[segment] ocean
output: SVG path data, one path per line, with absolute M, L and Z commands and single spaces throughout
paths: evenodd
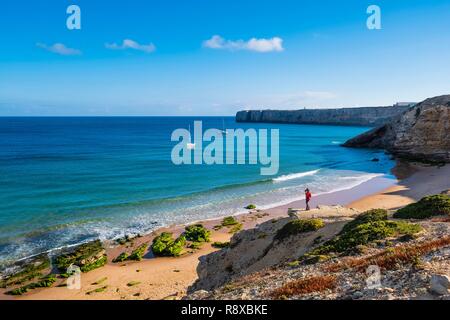
M 303 191 L 306 186 L 316 195 L 349 189 L 378 176 L 388 176 L 394 162 L 382 151 L 344 148 L 339 145 L 348 139 L 371 128 L 364 127 L 274 124 L 236 123 L 233 117 L 0 117 L 0 264 L 6 264 L 38 253 L 95 239 L 113 239 L 129 234 L 147 233 L 159 227 L 241 213 L 248 204 L 255 204 L 260 208 L 269 208 L 303 198 Z M 280 129 L 280 169 L 276 176 L 260 176 L 260 165 L 174 165 L 171 160 L 171 151 L 175 144 L 170 139 L 173 129 L 193 127 L 194 120 L 202 120 L 204 128 L 231 128 Z M 370 161 L 378 157 L 378 162 Z

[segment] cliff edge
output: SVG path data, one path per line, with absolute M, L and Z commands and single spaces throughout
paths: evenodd
M 382 148 L 399 157 L 426 162 L 450 162 L 450 95 L 437 96 L 439 97 L 430 98 L 418 104 L 404 113 L 396 117 L 386 124 L 369 131 L 349 140 L 343 144 L 345 147 L 368 148 Z

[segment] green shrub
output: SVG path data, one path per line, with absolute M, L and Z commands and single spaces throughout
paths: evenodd
M 212 245 L 214 248 L 228 248 L 230 246 L 230 242 L 229 241 L 227 242 L 213 242 Z
M 282 240 L 296 234 L 309 232 L 317 230 L 324 227 L 324 223 L 322 219 L 303 219 L 299 220 L 295 220 L 289 222 L 280 229 L 275 236 L 275 240 L 281 241 Z
M 359 225 L 374 221 L 380 221 L 387 220 L 387 210 L 383 209 L 373 209 L 368 211 L 367 211 L 359 215 L 353 220 L 349 222 L 346 224 L 341 232 L 341 234 L 353 229 Z
M 211 232 L 202 225 L 201 224 L 197 224 L 195 225 L 187 226 L 185 229 L 184 237 L 185 235 L 186 240 L 196 242 L 210 242 L 210 238 Z
M 252 204 L 249 204 L 249 205 L 244 208 L 250 210 L 256 209 L 256 205 Z
M 416 203 L 411 204 L 403 208 L 398 210 L 394 215 L 395 218 L 406 219 L 424 219 L 429 218 L 433 216 L 444 215 L 450 215 L 450 196 L 442 194 L 438 195 L 429 196 L 425 197 Z
M 131 253 L 127 259 L 130 260 L 140 261 L 142 260 L 144 256 L 146 251 L 147 251 L 148 245 L 147 243 L 144 243 L 134 250 Z
M 183 235 L 178 238 L 174 240 L 171 233 L 167 232 L 163 232 L 162 234 L 156 237 L 153 241 L 152 246 L 152 250 L 155 255 L 160 256 L 179 256 L 182 251 L 186 243 L 186 239 Z
M 234 225 L 230 228 L 229 233 L 233 234 L 241 230 L 243 226 L 242 223 L 238 223 Z
M 408 234 L 412 235 L 421 231 L 421 226 L 401 221 L 394 221 L 380 220 L 378 221 L 373 221 L 358 225 L 340 234 L 333 239 L 327 242 L 310 252 L 309 256 L 314 255 L 325 255 L 332 252 L 337 253 L 346 253 L 360 245 L 366 245 L 377 240 L 381 240 L 389 237 Z
M 230 226 L 235 225 L 239 223 L 235 218 L 236 217 L 230 216 L 229 217 L 225 217 L 222 221 L 222 226 Z

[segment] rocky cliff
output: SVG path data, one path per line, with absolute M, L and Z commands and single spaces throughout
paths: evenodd
M 236 115 L 236 122 L 255 122 L 278 123 L 313 124 L 348 125 L 379 126 L 386 123 L 396 116 L 408 110 L 411 106 L 392 106 L 390 107 L 372 107 L 352 108 L 330 109 L 314 109 L 292 110 L 261 110 L 239 111 Z
M 396 117 L 386 124 L 367 132 L 347 141 L 344 146 L 349 147 L 378 148 L 382 148 L 397 156 L 409 159 L 430 162 L 450 162 L 450 95 L 446 95 L 428 99 L 418 104 L 404 113 Z

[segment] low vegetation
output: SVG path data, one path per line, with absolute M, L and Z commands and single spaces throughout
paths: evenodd
M 152 246 L 152 250 L 155 255 L 160 256 L 179 256 L 181 253 L 186 243 L 186 239 L 183 235 L 174 240 L 173 238 L 173 234 L 168 232 L 163 232 L 153 240 Z
M 236 219 L 235 217 L 231 216 L 227 217 L 225 217 L 222 221 L 221 225 L 225 227 L 231 226 L 235 225 L 239 223 Z
M 130 287 L 135 286 L 140 284 L 142 282 L 136 281 L 132 281 L 126 284 L 128 285 L 126 286 Z
M 197 224 L 195 225 L 187 226 L 185 229 L 184 236 L 188 241 L 199 242 L 210 242 L 211 231 L 207 229 L 201 224 Z
M 327 272 L 337 272 L 346 269 L 350 269 L 354 268 L 360 271 L 364 272 L 369 265 L 376 265 L 383 269 L 387 269 L 388 270 L 393 269 L 400 264 L 414 263 L 418 258 L 441 248 L 450 246 L 450 236 L 438 239 L 427 241 L 413 245 L 405 245 L 387 249 L 379 253 L 367 257 L 357 258 L 352 258 L 332 265 L 327 268 Z
M 384 221 L 388 219 L 387 210 L 383 209 L 374 209 L 367 211 L 359 215 L 353 220 L 347 223 L 343 228 L 341 232 L 341 234 L 349 231 L 362 224 L 369 223 L 375 221 Z
M 289 222 L 280 229 L 275 236 L 275 240 L 281 241 L 289 237 L 297 234 L 315 231 L 325 226 L 323 220 L 319 219 L 302 219 L 300 220 L 295 220 Z
M 229 229 L 229 233 L 233 234 L 238 232 L 243 229 L 241 228 L 243 227 L 242 223 L 238 223 L 234 225 Z
M 294 296 L 306 294 L 317 292 L 321 292 L 327 290 L 332 290 L 336 288 L 337 284 L 336 277 L 331 275 L 325 275 L 321 276 L 317 276 L 301 279 L 295 280 L 287 283 L 281 287 L 274 290 L 269 293 L 270 298 L 279 300 L 288 298 Z
M 426 219 L 434 216 L 445 215 L 450 215 L 450 196 L 443 194 L 438 195 L 428 196 L 423 198 L 419 201 L 415 203 L 409 205 L 399 210 L 394 214 L 394 218 L 407 219 Z
M 230 246 L 230 242 L 228 241 L 226 242 L 213 242 L 212 245 L 214 248 L 228 248 Z
M 362 214 L 343 228 L 342 232 L 332 239 L 326 242 L 303 257 L 309 259 L 318 255 L 326 255 L 330 253 L 349 254 L 353 250 L 359 246 L 365 246 L 378 240 L 382 240 L 391 237 L 406 235 L 412 236 L 422 230 L 419 225 L 401 221 L 389 221 L 387 218 L 381 211 L 377 212 L 372 210 Z

